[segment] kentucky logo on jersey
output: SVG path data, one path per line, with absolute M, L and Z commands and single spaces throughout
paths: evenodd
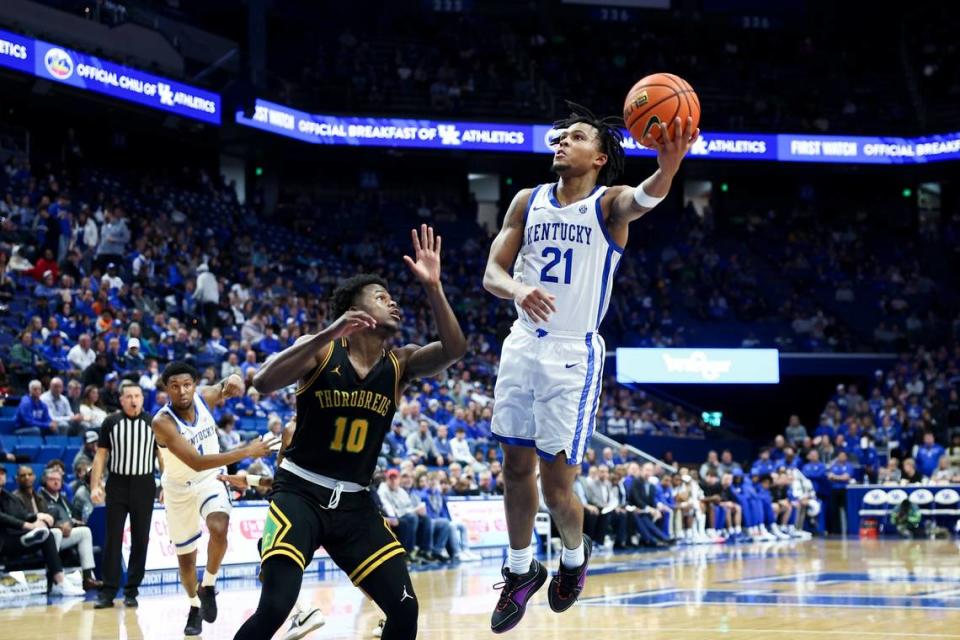
M 578 210 L 581 215 L 587 213 L 588 209 L 587 205 L 584 204 L 580 206 Z

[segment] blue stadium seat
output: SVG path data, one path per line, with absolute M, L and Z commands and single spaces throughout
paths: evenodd
M 60 445 L 46 445 L 41 447 L 37 456 L 34 460 L 37 463 L 42 463 L 44 464 L 54 459 L 63 459 L 64 447 Z
M 15 436 L 17 444 L 23 446 L 33 446 L 38 448 L 44 444 L 43 437 L 36 435 L 18 435 L 20 436 Z
M 5 463 L 4 466 L 6 470 L 7 476 L 7 482 L 5 486 L 6 489 L 11 490 L 16 487 L 16 476 L 18 465 L 14 463 Z
M 64 461 L 68 468 L 68 472 L 72 475 L 73 460 L 81 449 L 80 447 L 70 447 L 66 448 L 61 459 Z
M 23 445 L 19 444 L 14 447 L 13 452 L 18 455 L 23 455 L 28 456 L 30 460 L 36 460 L 40 450 L 40 446 L 32 445 Z
M 45 437 L 45 444 L 49 446 L 55 446 L 64 447 L 70 444 L 71 437 L 64 435 L 49 435 Z
M 39 486 L 40 479 L 42 478 L 45 468 L 45 463 L 33 462 L 28 465 L 33 469 L 36 478 L 37 486 Z
M 18 409 L 17 405 L 6 405 L 1 407 L 0 408 L 0 418 L 13 418 L 16 414 Z
M 16 422 L 14 418 L 5 418 L 0 418 L 0 435 L 5 434 L 13 433 L 15 426 Z

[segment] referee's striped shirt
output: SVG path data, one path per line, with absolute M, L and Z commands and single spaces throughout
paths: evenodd
M 148 413 L 143 412 L 134 418 L 130 418 L 121 410 L 107 416 L 102 423 L 98 443 L 98 447 L 110 450 L 109 473 L 119 475 L 153 475 L 155 468 L 155 458 L 156 444 Z

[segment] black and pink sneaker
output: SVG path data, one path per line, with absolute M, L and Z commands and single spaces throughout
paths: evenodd
M 544 566 L 537 560 L 533 560 L 531 570 L 525 574 L 514 574 L 506 567 L 501 568 L 504 581 L 493 586 L 496 589 L 502 589 L 501 594 L 491 620 L 491 630 L 495 633 L 503 633 L 515 627 L 520 621 L 524 615 L 527 603 L 534 593 L 547 581 L 548 573 Z
M 590 537 L 584 534 L 583 539 L 585 558 L 583 563 L 580 567 L 573 569 L 565 568 L 561 562 L 558 571 L 554 576 L 548 589 L 548 601 L 552 610 L 559 613 L 567 610 L 575 603 L 584 587 L 593 543 Z

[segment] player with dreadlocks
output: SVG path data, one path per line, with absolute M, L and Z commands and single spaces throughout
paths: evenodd
M 619 120 L 598 118 L 583 107 L 567 102 L 573 113 L 555 124 L 553 169 L 558 182 L 520 190 L 512 200 L 500 231 L 492 244 L 484 277 L 484 287 L 495 296 L 514 301 L 519 316 L 504 343 L 496 385 L 492 433 L 504 448 L 505 509 L 510 545 L 508 563 L 502 570 L 501 594 L 490 623 L 494 633 L 508 631 L 520 621 L 530 597 L 547 581 L 547 569 L 533 557 L 530 542 L 539 501 L 537 483 L 538 455 L 542 494 L 564 543 L 559 567 L 548 589 L 549 604 L 555 612 L 563 612 L 575 602 L 584 587 L 592 542 L 583 532 L 583 508 L 572 489 L 592 435 L 600 394 L 605 352 L 604 342 L 597 332 L 608 307 L 613 278 L 627 242 L 629 225 L 664 200 L 684 156 L 700 134 L 690 119 L 683 127 L 678 117 L 672 138 L 664 134 L 658 143 L 653 129 L 641 142 L 657 150 L 658 170 L 636 187 L 609 186 L 623 171 L 624 157 Z

